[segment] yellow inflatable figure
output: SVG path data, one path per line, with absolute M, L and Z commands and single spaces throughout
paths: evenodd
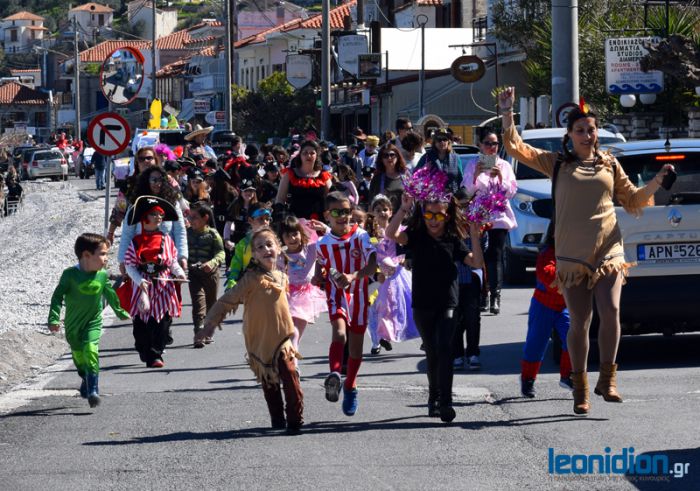
M 150 117 L 148 125 L 148 129 L 160 129 L 161 125 L 161 121 L 162 105 L 160 100 L 156 98 L 151 104 L 150 109 Z

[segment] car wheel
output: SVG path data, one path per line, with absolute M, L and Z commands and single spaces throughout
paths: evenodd
M 529 279 L 526 268 L 526 264 L 516 255 L 512 253 L 510 246 L 506 245 L 504 253 L 504 279 L 509 284 L 521 284 L 528 283 Z

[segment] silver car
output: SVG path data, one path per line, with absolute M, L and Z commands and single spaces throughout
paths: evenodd
M 47 149 L 39 149 L 27 155 L 26 172 L 28 179 L 32 180 L 42 177 L 49 177 L 53 180 L 58 180 L 60 179 L 67 180 L 68 170 L 68 163 L 62 152 L 57 148 L 51 148 Z

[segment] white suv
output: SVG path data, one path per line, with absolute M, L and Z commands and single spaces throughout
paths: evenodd
M 638 264 L 630 269 L 627 284 L 623 287 L 620 313 L 624 334 L 640 334 L 658 332 L 670 335 L 676 332 L 700 331 L 700 303 L 698 299 L 698 287 L 700 283 L 700 140 L 692 139 L 652 140 L 616 144 L 609 149 L 616 157 L 633 183 L 639 187 L 650 181 L 664 164 L 670 163 L 675 166 L 678 177 L 670 192 L 660 188 L 654 195 L 654 206 L 646 207 L 640 219 L 629 215 L 620 207 L 616 208 L 618 222 L 622 233 L 626 260 Z
M 504 255 L 504 273 L 506 281 L 512 284 L 529 281 L 526 271 L 526 267 L 534 267 L 538 250 L 552 215 L 551 180 L 544 175 L 508 157 L 504 157 L 512 164 L 517 180 L 518 192 L 510 201 L 518 226 L 509 232 Z M 534 147 L 550 151 L 560 151 L 565 128 L 545 128 L 521 131 L 521 136 L 524 142 Z M 601 145 L 625 142 L 623 136 L 600 128 L 598 136 Z

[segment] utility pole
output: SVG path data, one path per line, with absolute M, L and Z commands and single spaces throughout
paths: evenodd
M 424 97 L 425 75 L 425 26 L 428 20 L 427 16 L 423 14 L 419 14 L 416 18 L 416 20 L 419 24 L 421 29 L 421 68 L 419 74 L 419 100 L 418 115 L 421 119 L 425 114 Z
M 74 87 L 75 127 L 74 139 L 82 140 L 81 131 L 81 108 L 80 85 L 80 60 L 78 40 L 78 27 L 76 17 L 74 17 L 72 22 L 73 26 L 74 54 Z
M 232 130 L 232 122 L 233 118 L 232 109 L 232 57 L 233 45 L 231 31 L 232 27 L 231 22 L 231 2 L 236 0 L 225 0 L 225 6 L 224 11 L 225 21 L 224 23 L 226 27 L 225 38 L 225 91 L 224 96 L 226 120 L 226 129 L 230 131 Z
M 156 48 L 157 50 L 156 41 L 157 41 L 156 30 L 157 23 L 156 22 L 156 0 L 151 0 L 152 5 L 152 63 L 151 84 L 152 82 L 151 95 L 152 99 L 151 102 L 156 99 Z
M 564 103 L 578 103 L 579 98 L 578 23 L 578 0 L 552 0 L 552 7 L 552 121 L 552 126 L 556 128 L 556 112 Z
M 326 139 L 330 138 L 330 70 L 331 66 L 330 61 L 330 0 L 322 0 L 322 55 L 321 78 L 321 139 Z

